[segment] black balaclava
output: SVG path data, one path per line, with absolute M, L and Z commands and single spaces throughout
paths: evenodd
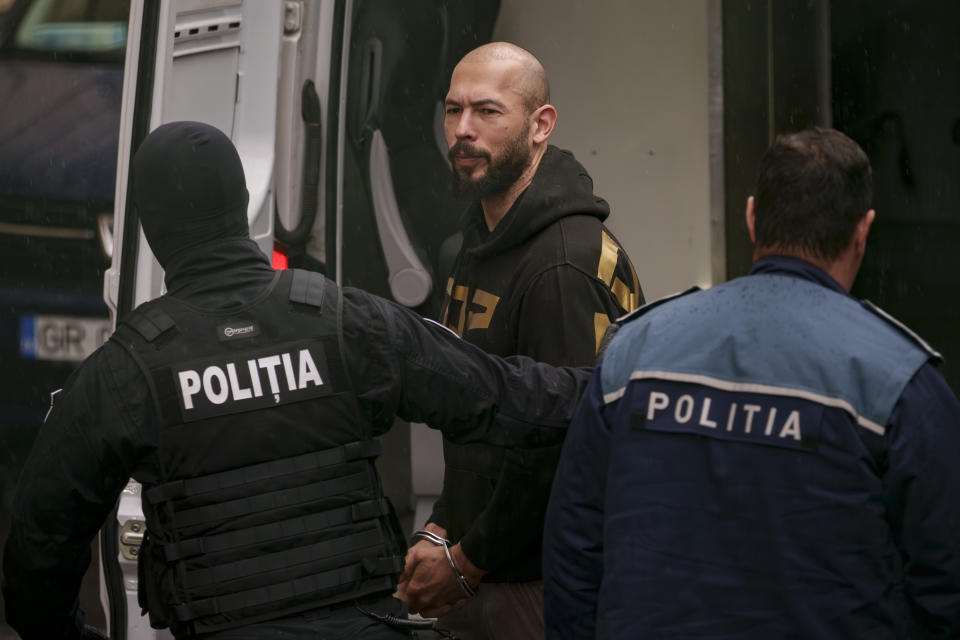
M 232 141 L 217 128 L 200 122 L 181 121 L 161 125 L 147 136 L 135 155 L 131 171 L 132 198 L 149 245 L 161 266 L 166 267 L 174 255 L 184 250 L 215 240 L 230 238 L 248 238 L 247 204 L 249 199 L 242 164 Z

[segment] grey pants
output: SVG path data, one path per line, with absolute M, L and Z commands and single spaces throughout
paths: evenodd
M 470 599 L 465 606 L 449 613 L 439 619 L 437 626 L 456 635 L 459 640 L 536 640 L 545 638 L 545 630 L 543 618 L 542 580 L 522 583 L 482 583 L 476 596 Z

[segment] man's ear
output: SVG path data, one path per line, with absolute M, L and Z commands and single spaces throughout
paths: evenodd
M 756 244 L 755 223 L 754 200 L 754 196 L 751 195 L 747 198 L 745 212 L 745 219 L 751 242 L 755 245 Z
M 858 256 L 862 256 L 865 252 L 865 248 L 870 229 L 876 215 L 875 209 L 869 209 L 858 222 L 854 231 L 854 241 L 856 250 Z
M 557 111 L 552 105 L 546 104 L 537 109 L 531 116 L 531 125 L 534 144 L 540 144 L 546 141 L 552 132 L 557 121 Z

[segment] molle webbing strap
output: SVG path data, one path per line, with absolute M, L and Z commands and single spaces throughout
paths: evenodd
M 291 301 L 316 307 L 321 309 L 324 296 L 326 278 L 318 273 L 298 269 L 294 269 L 289 297 Z
M 306 601 L 296 605 L 283 607 L 282 614 L 286 616 L 344 604 L 372 594 L 388 595 L 395 590 L 396 584 L 392 575 L 365 579 L 358 587 L 352 588 L 348 594 L 339 594 L 322 598 L 311 597 Z M 197 634 L 207 634 L 249 625 L 264 621 L 277 619 L 277 608 L 259 608 L 260 613 L 247 614 L 245 611 L 240 619 L 235 612 L 229 612 L 229 615 L 216 616 L 193 621 L 188 624 L 192 638 Z
M 361 532 L 355 532 L 334 538 L 279 551 L 261 554 L 254 557 L 217 565 L 207 568 L 187 569 L 183 578 L 183 585 L 188 592 L 212 585 L 225 584 L 231 581 L 258 575 L 270 583 L 290 580 L 307 573 L 319 573 L 361 560 L 360 555 L 379 556 L 387 552 L 381 531 L 374 527 Z
M 150 304 L 143 308 L 137 310 L 128 317 L 121 321 L 135 330 L 148 342 L 152 342 L 163 333 L 169 329 L 175 326 L 174 320 L 156 304 Z
M 371 473 L 367 470 L 350 475 L 337 477 L 303 486 L 280 490 L 181 511 L 176 511 L 176 521 L 179 529 L 209 522 L 227 521 L 254 513 L 264 513 L 272 510 L 319 501 L 327 498 L 365 489 L 372 491 L 374 485 Z
M 390 506 L 386 499 L 365 501 L 307 516 L 290 519 L 217 535 L 205 536 L 163 545 L 164 556 L 168 563 L 205 554 L 217 553 L 233 549 L 294 537 L 303 536 L 322 529 L 339 526 L 385 516 L 390 512 Z
M 240 485 L 260 483 L 267 479 L 280 477 L 322 467 L 363 459 L 374 458 L 381 454 L 381 446 L 379 440 L 364 440 L 338 447 L 236 469 L 193 478 L 180 480 L 153 487 L 144 493 L 145 499 L 155 504 L 188 496 L 194 496 Z
M 312 598 L 308 601 L 295 606 L 283 608 L 284 615 L 290 615 L 348 603 L 362 597 L 374 594 L 386 596 L 395 590 L 396 584 L 392 576 L 383 576 L 364 580 L 360 586 L 355 588 L 347 595 L 337 595 L 319 599 Z M 216 622 L 218 618 L 198 620 L 189 624 L 193 634 L 207 634 L 249 625 L 259 622 L 277 619 L 276 610 L 269 610 L 269 612 L 246 616 L 240 621 L 231 616 L 219 616 L 220 622 Z
M 390 556 L 371 562 L 354 564 L 334 570 L 268 586 L 172 606 L 173 616 L 180 622 L 188 622 L 202 618 L 244 609 L 301 600 L 314 594 L 319 594 L 350 585 L 360 586 L 360 582 L 367 578 L 374 578 L 379 576 L 392 577 L 402 569 L 402 556 Z M 313 601 L 312 606 L 317 607 L 354 598 L 360 595 L 352 589 L 322 601 Z M 377 589 L 392 589 L 392 579 L 383 580 L 387 587 L 377 584 Z M 202 628 L 196 628 L 198 634 Z

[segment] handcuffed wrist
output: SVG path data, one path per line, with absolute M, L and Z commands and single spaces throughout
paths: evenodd
M 443 548 L 447 559 L 461 589 L 468 597 L 472 597 L 476 594 L 476 590 L 469 583 L 465 577 L 458 569 L 453 559 L 449 549 L 451 544 L 449 540 L 427 530 L 419 530 L 413 533 L 413 539 L 423 539 Z
M 414 532 L 412 537 L 415 539 L 423 539 L 429 541 L 438 546 L 449 546 L 451 541 L 435 533 L 425 529 L 421 529 Z

